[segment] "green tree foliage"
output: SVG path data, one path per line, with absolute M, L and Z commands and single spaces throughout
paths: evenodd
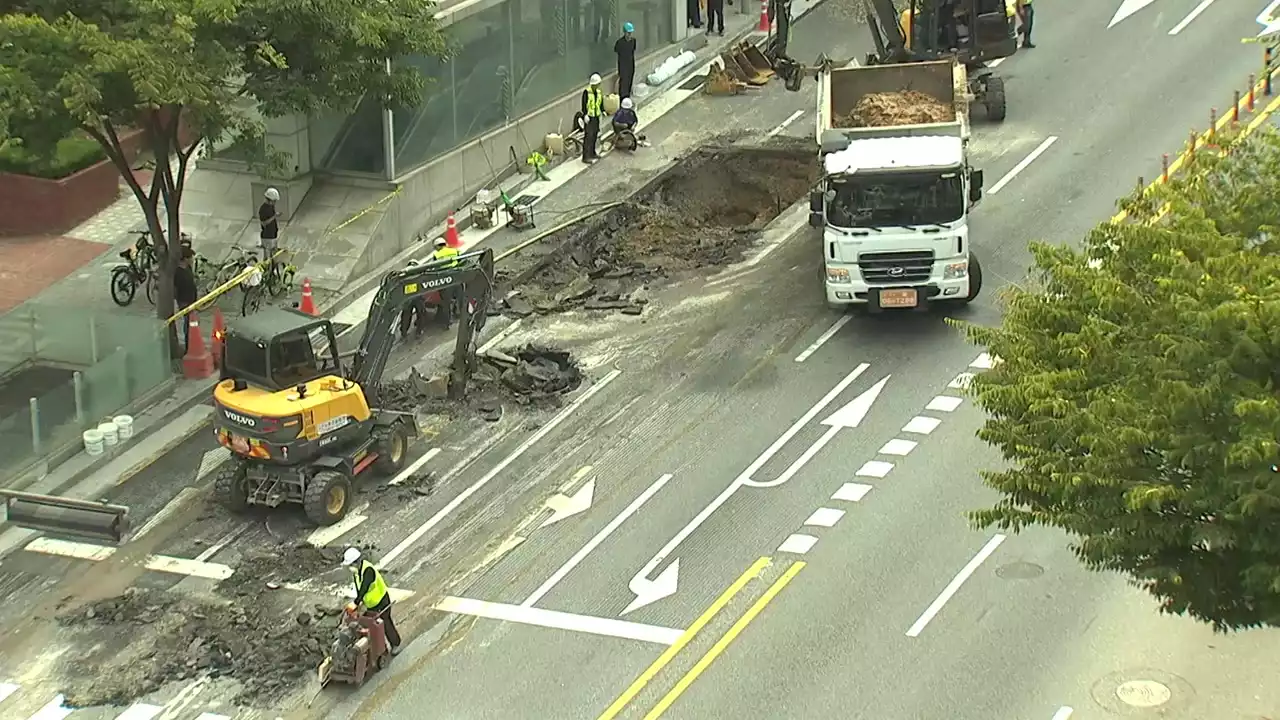
M 388 60 L 411 54 L 446 57 L 447 45 L 434 18 L 433 3 L 420 0 L 27 0 L 0 0 L 0 139 L 19 138 L 28 152 L 49 152 L 68 134 L 80 130 L 97 140 L 120 171 L 141 206 L 159 250 L 162 272 L 157 310 L 162 318 L 172 313 L 172 275 L 178 261 L 179 213 L 187 165 L 202 142 L 228 140 L 261 149 L 262 128 L 256 119 L 324 109 L 352 110 L 365 95 L 389 107 L 413 106 L 421 100 L 425 80 L 414 68 L 388 66 Z M 124 131 L 136 127 L 145 130 L 157 170 L 148 188 L 134 180 L 119 140 Z M 180 117 L 195 137 L 185 142 L 179 131 Z M 259 159 L 265 163 L 273 155 L 265 151 Z
M 1280 135 L 1265 131 L 1237 144 L 1226 158 L 1197 157 L 1198 171 L 1143 200 L 1130 198 L 1130 209 L 1140 222 L 1101 225 L 1090 233 L 1081 250 L 1033 243 L 1035 288 L 1012 289 L 1000 327 L 965 326 L 968 336 L 1004 361 L 975 379 L 972 391 L 990 417 L 978 435 L 1003 452 L 1008 468 L 984 474 L 985 482 L 1004 496 L 994 507 L 973 513 L 975 524 L 1015 530 L 1034 525 L 1060 528 L 1072 536 L 1074 553 L 1091 569 L 1122 572 L 1157 599 L 1164 612 L 1190 615 L 1222 631 L 1280 623 L 1280 477 L 1273 464 L 1280 462 L 1280 172 Z

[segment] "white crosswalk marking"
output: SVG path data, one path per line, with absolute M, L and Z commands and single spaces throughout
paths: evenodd
M 165 707 L 141 703 L 137 703 L 129 707 L 122 713 L 116 717 L 116 720 L 150 720 L 164 711 Z
M 19 686 L 11 683 L 0 683 L 0 703 L 19 690 Z
M 232 720 L 231 717 L 212 713 L 206 713 L 201 714 L 196 720 Z
M 62 694 L 58 694 L 54 699 L 35 714 L 31 716 L 28 720 L 63 720 L 73 713 L 73 709 L 64 707 L 63 704 L 65 698 Z

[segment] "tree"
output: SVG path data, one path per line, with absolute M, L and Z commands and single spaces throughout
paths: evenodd
M 1035 287 L 1008 291 L 1002 325 L 991 328 L 964 326 L 968 337 L 1004 361 L 975 379 L 971 390 L 989 416 L 978 435 L 1002 451 L 1008 468 L 984 473 L 984 482 L 1004 495 L 993 507 L 971 514 L 976 525 L 1015 530 L 1034 525 L 1060 528 L 1073 537 L 1072 551 L 1091 569 L 1118 571 L 1159 600 L 1163 612 L 1189 615 L 1222 631 L 1280 623 L 1280 450 L 1280 212 L 1280 135 L 1267 131 L 1240 142 L 1226 158 L 1197 157 L 1200 172 L 1174 182 L 1145 201 L 1130 198 L 1131 210 L 1144 222 L 1100 225 L 1088 235 L 1082 250 L 1032 243 Z M 1167 202 L 1168 214 L 1157 220 L 1155 210 Z
M 174 310 L 172 277 L 179 259 L 180 209 L 187 167 L 201 142 L 227 140 L 262 150 L 262 125 L 248 107 L 269 118 L 329 108 L 349 112 L 367 95 L 387 107 L 407 107 L 420 103 L 426 80 L 414 68 L 390 66 L 387 60 L 409 55 L 447 56 L 448 48 L 434 16 L 433 3 L 418 0 L 11 0 L 0 4 L 0 125 L 36 152 L 50 152 L 58 140 L 77 129 L 95 138 L 119 170 L 142 209 L 160 257 L 158 315 L 166 319 Z M 120 141 L 122 131 L 135 127 L 143 129 L 157 168 L 148 188 L 135 181 Z M 260 167 L 269 168 L 278 157 L 267 149 L 254 156 Z

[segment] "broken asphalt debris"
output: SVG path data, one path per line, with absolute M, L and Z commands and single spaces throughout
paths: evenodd
M 569 352 L 548 346 L 529 344 L 514 350 L 511 354 L 498 350 L 491 350 L 483 356 L 484 363 L 476 370 L 476 381 L 490 385 L 498 384 L 520 404 L 531 404 L 554 400 L 580 387 L 583 380 L 582 371 Z
M 625 204 L 585 220 L 549 237 L 523 259 L 519 255 L 499 272 L 498 284 L 505 289 L 504 312 L 515 317 L 575 310 L 613 310 L 640 315 L 655 284 L 702 275 L 741 260 L 746 250 L 758 240 L 765 226 L 808 192 L 818 172 L 811 148 L 783 145 L 772 147 L 703 149 L 680 161 L 634 195 Z

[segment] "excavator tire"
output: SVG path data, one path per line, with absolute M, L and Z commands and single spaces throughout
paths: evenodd
M 246 464 L 234 457 L 223 464 L 215 477 L 213 490 L 216 501 L 233 512 L 244 512 L 249 506 L 248 495 L 249 497 Z
M 352 484 L 350 478 L 344 473 L 332 470 L 321 470 L 311 477 L 304 492 L 303 504 L 305 513 L 308 519 L 320 526 L 328 526 L 340 521 L 345 517 L 351 504 L 352 496 Z
M 999 77 L 989 77 L 986 81 L 985 91 L 983 100 L 987 111 L 987 118 L 994 122 L 1004 122 L 1007 112 L 1007 106 L 1004 79 Z
M 407 456 L 408 440 L 407 433 L 399 423 L 377 430 L 376 445 L 377 458 L 374 462 L 374 467 L 378 472 L 389 476 L 394 475 L 405 467 Z

